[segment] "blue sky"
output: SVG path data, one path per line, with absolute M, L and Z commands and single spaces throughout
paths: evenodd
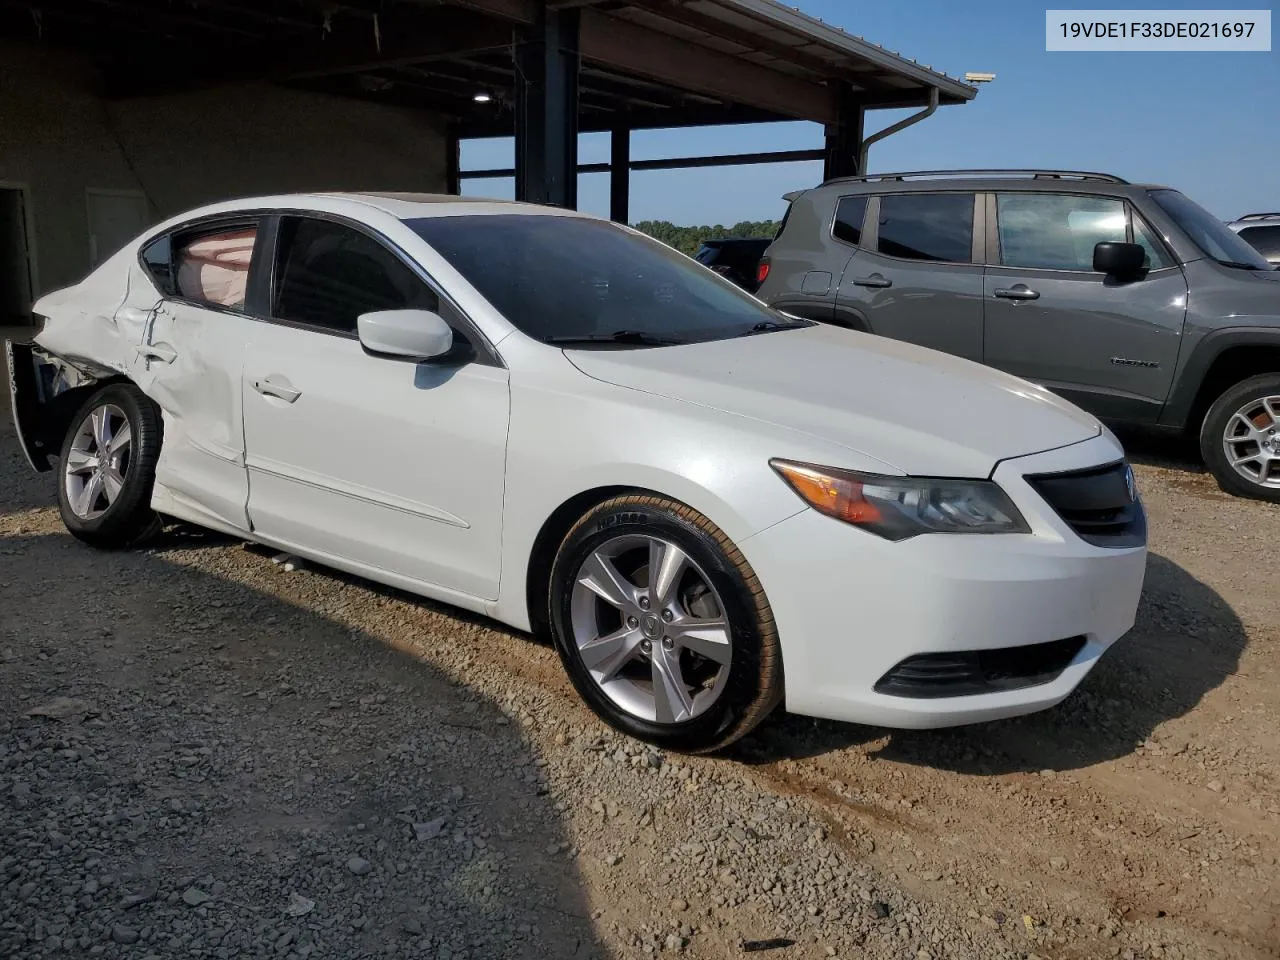
M 1151 181 L 1176 186 L 1223 219 L 1280 207 L 1280 44 L 1267 53 L 1050 53 L 1045 51 L 1045 5 L 1018 0 L 912 0 L 900 3 L 868 4 L 842 0 L 787 0 L 811 15 L 955 76 L 974 70 L 998 74 L 969 105 L 942 107 L 933 117 L 870 148 L 870 171 L 971 167 L 1045 167 L 1107 171 L 1135 181 Z M 633 173 L 631 220 L 666 219 L 681 224 L 722 223 L 779 217 L 785 208 L 782 193 L 820 181 L 821 163 L 803 163 Z M 818 147 L 823 140 L 820 126 L 792 123 L 633 133 L 632 159 Z M 512 165 L 509 139 L 464 143 L 462 169 Z M 579 208 L 608 215 L 608 175 L 583 175 L 579 182 Z M 608 135 L 583 135 L 580 145 L 581 162 L 608 160 Z M 510 181 L 463 181 L 463 193 L 510 197 Z M 894 122 L 911 111 L 877 111 L 867 114 L 867 134 Z M 1160 0 L 1161 8 L 1206 9 L 1210 5 Z

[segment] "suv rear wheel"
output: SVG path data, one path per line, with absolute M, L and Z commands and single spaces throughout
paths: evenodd
M 1223 490 L 1236 495 L 1280 503 L 1280 374 L 1263 374 L 1241 382 L 1220 395 L 1206 414 L 1200 433 L 1200 446 L 1203 459 Z

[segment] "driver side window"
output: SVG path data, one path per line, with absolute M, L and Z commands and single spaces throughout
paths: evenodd
M 279 246 L 272 314 L 275 318 L 347 334 L 355 335 L 358 315 L 373 311 L 415 308 L 438 311 L 438 296 L 398 255 L 370 236 L 344 224 L 322 219 L 289 216 L 282 219 L 279 234 Z

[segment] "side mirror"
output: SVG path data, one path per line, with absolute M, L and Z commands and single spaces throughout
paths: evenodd
M 1146 257 L 1145 249 L 1139 244 L 1123 242 L 1100 242 L 1095 245 L 1093 256 L 1093 270 L 1110 276 L 1131 277 L 1141 273 L 1144 268 Z
M 418 360 L 439 359 L 452 350 L 454 334 L 452 329 L 437 312 L 420 309 L 401 309 L 363 313 L 357 319 L 358 334 L 362 346 L 371 353 Z

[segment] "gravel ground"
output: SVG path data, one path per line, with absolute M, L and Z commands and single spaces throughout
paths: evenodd
M 1059 709 L 1019 720 L 940 732 L 900 733 L 778 715 L 724 758 L 664 756 L 611 733 L 576 701 L 550 648 L 496 624 L 319 568 L 286 573 L 264 550 L 181 527 L 145 551 L 106 555 L 76 544 L 59 525 L 49 477 L 28 472 L 7 422 L 0 425 L 0 957 L 554 957 L 735 956 L 905 958 L 1280 958 L 1280 658 L 1268 547 L 1280 534 L 1276 508 L 1223 497 L 1209 479 L 1138 443 L 1139 479 L 1152 513 L 1152 557 L 1138 626 Z

